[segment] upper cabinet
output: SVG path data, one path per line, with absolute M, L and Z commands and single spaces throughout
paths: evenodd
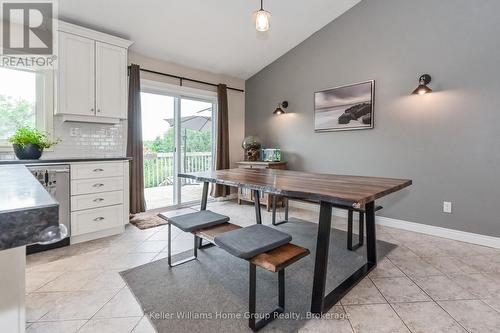
M 127 119 L 127 49 L 133 42 L 63 22 L 59 22 L 58 27 L 59 31 L 58 38 L 59 43 L 57 96 L 58 100 L 55 114 L 62 116 L 64 121 L 74 121 L 104 123 L 117 123 L 122 119 Z
M 95 62 L 96 87 L 95 91 L 96 113 L 98 117 L 121 118 L 126 118 L 127 112 L 127 50 L 123 48 L 116 46 L 96 41 L 95 50 L 96 55 Z

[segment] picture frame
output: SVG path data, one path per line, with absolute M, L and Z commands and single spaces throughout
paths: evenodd
M 375 80 L 369 80 L 362 82 L 356 83 L 323 90 L 314 93 L 314 132 L 341 131 L 369 129 L 374 129 L 374 112 Z

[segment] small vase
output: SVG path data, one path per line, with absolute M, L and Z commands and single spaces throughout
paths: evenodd
M 40 148 L 36 145 L 30 143 L 25 145 L 13 144 L 14 152 L 18 159 L 23 160 L 38 160 L 41 156 L 44 148 Z

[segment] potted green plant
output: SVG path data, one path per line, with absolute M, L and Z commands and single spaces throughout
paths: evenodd
M 7 140 L 12 143 L 15 153 L 18 158 L 23 160 L 30 159 L 39 159 L 41 156 L 44 149 L 49 148 L 54 145 L 61 141 L 59 139 L 51 140 L 46 132 L 40 130 L 35 128 L 29 127 L 22 127 L 17 129 L 15 133 Z

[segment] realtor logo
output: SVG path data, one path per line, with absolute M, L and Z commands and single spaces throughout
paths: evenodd
M 7 1 L 2 1 L 2 26 L 3 30 L 2 37 L 3 55 L 49 55 L 53 54 L 53 5 L 52 1 L 29 2 Z

